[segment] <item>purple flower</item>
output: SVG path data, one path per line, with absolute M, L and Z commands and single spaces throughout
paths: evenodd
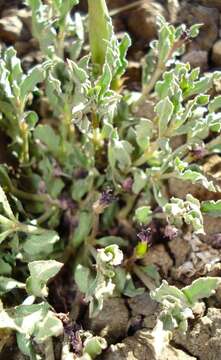
M 68 336 L 69 337 L 73 352 L 77 355 L 82 355 L 82 351 L 83 347 L 82 340 L 80 334 L 81 327 L 79 325 L 75 324 L 73 326 L 70 322 L 65 324 L 64 325 L 64 330 L 65 332 Z
M 137 237 L 142 241 L 140 242 L 145 242 L 149 244 L 150 246 L 151 244 L 152 232 L 150 228 L 143 228 L 137 235 Z
M 179 231 L 176 227 L 169 225 L 167 225 L 164 230 L 164 235 L 170 239 L 171 240 L 177 237 L 177 236 L 179 232 Z
M 99 214 L 103 213 L 104 209 L 109 206 L 112 202 L 116 200 L 116 198 L 113 193 L 113 189 L 109 188 L 108 188 L 102 192 L 100 197 L 93 205 L 93 209 L 95 213 Z
M 205 157 L 206 154 L 207 156 L 207 150 L 205 149 L 206 148 L 200 145 L 197 145 L 193 147 L 191 151 L 194 156 L 198 159 L 201 159 Z

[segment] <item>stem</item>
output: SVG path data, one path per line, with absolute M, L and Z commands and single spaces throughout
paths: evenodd
M 119 14 L 120 13 L 128 10 L 133 9 L 133 8 L 143 4 L 144 2 L 144 0 L 138 0 L 133 3 L 126 5 L 120 7 L 112 10 L 110 12 L 110 16 L 114 16 Z
M 132 209 L 137 198 L 137 195 L 131 195 L 127 196 L 126 206 L 124 207 L 123 208 L 118 214 L 118 218 L 119 220 L 122 219 L 126 219 L 128 215 Z
M 90 234 L 89 241 L 87 242 L 92 243 L 93 243 L 93 242 L 97 235 L 99 228 L 99 214 L 98 214 L 94 212 L 93 211 L 92 227 L 91 236 Z
M 45 213 L 42 214 L 36 221 L 38 225 L 42 224 L 43 223 L 55 212 L 57 208 L 54 206 L 52 206 L 52 207 L 46 210 Z
M 158 142 L 156 141 L 154 141 L 151 145 L 149 149 L 142 154 L 141 157 L 136 160 L 133 165 L 136 166 L 140 166 L 147 162 L 150 157 L 152 157 L 153 153 L 158 149 Z
M 52 338 L 50 337 L 49 339 L 44 342 L 45 346 L 45 360 L 55 360 L 54 353 Z
M 54 200 L 47 194 L 38 194 L 28 193 L 18 189 L 12 184 L 10 186 L 10 190 L 12 194 L 19 198 L 26 200 L 27 200 L 46 203 L 52 204 L 58 206 L 59 204 L 60 203 L 56 200 Z
M 138 265 L 134 264 L 132 269 L 134 273 L 142 282 L 150 291 L 154 289 L 155 289 L 155 286 L 154 285 L 146 274 L 141 270 L 140 269 Z
M 156 83 L 159 79 L 165 70 L 167 61 L 171 58 L 174 52 L 182 46 L 185 42 L 185 40 L 179 39 L 173 44 L 168 54 L 164 60 L 158 61 L 155 71 L 154 71 L 150 80 L 148 84 L 144 85 L 143 90 L 142 88 L 142 93 L 139 99 L 133 104 L 132 109 L 133 112 L 136 112 L 137 108 L 138 107 L 143 104 L 150 93 L 153 89 Z
M 133 107 L 136 112 L 136 109 L 144 103 L 150 93 L 153 89 L 155 85 L 155 84 L 161 76 L 164 71 L 165 67 L 165 65 L 161 63 L 159 63 L 156 68 L 148 84 L 143 86 L 142 94 L 138 100 L 137 100 L 133 106 Z
M 65 26 L 64 24 L 61 28 L 60 26 L 59 33 L 57 39 L 57 52 L 58 58 L 59 56 L 62 60 L 64 57 L 64 48 L 65 32 Z

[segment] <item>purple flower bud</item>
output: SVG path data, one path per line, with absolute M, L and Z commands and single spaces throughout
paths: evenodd
M 107 206 L 111 203 L 116 199 L 114 195 L 113 194 L 113 189 L 109 188 L 107 188 L 107 189 L 103 191 L 101 195 L 100 200 L 99 200 L 101 205 Z
M 176 227 L 169 225 L 167 225 L 164 230 L 164 235 L 170 239 L 171 240 L 177 237 L 179 232 L 179 231 Z
M 145 242 L 149 244 L 150 246 L 151 244 L 151 238 L 152 232 L 150 228 L 143 228 L 137 235 L 138 238 L 143 242 Z
M 197 145 L 193 147 L 191 151 L 194 156 L 198 159 L 200 159 L 204 158 L 207 154 L 207 150 L 205 149 L 206 148 L 200 145 Z
M 116 200 L 116 198 L 113 193 L 113 189 L 109 188 L 108 188 L 102 192 L 100 197 L 93 205 L 93 209 L 95 213 L 99 214 L 103 213 L 104 209 L 109 206 L 112 202 Z
M 127 192 L 131 192 L 133 184 L 133 179 L 130 177 L 126 178 L 122 183 L 122 186 L 123 190 Z
M 82 351 L 83 347 L 82 340 L 80 335 L 80 331 L 81 327 L 79 325 L 75 324 L 73 326 L 70 322 L 65 324 L 64 325 L 64 331 L 68 336 L 69 337 L 73 353 L 77 355 L 82 355 Z
M 88 175 L 88 171 L 85 169 L 79 168 L 81 169 L 77 169 L 74 173 L 74 178 L 77 179 L 83 179 L 87 177 Z

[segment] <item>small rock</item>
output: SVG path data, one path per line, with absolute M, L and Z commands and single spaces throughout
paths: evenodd
M 203 317 L 197 320 L 193 326 L 189 330 L 186 334 L 175 333 L 174 340 L 175 343 L 182 346 L 184 348 L 189 352 L 201 360 L 216 360 L 221 359 L 221 340 L 220 342 L 221 334 L 221 309 L 209 308 L 207 314 Z
M 203 6 L 216 8 L 220 10 L 221 10 L 221 1 L 219 0 L 199 0 L 199 1 Z
M 188 48 L 194 49 L 198 49 L 207 51 L 211 49 L 213 44 L 216 40 L 218 36 L 219 20 L 219 14 L 217 10 L 218 9 L 208 8 L 200 5 L 196 5 L 189 3 L 184 2 L 180 9 L 178 21 L 182 23 L 184 22 L 189 26 L 199 23 L 204 25 L 200 28 L 200 32 L 197 38 L 194 39 Z
M 170 345 L 166 346 L 161 356 L 160 357 L 156 355 L 156 350 L 152 341 L 150 332 L 146 330 L 142 330 L 137 332 L 134 336 L 128 337 L 121 343 L 115 345 L 111 345 L 109 350 L 99 359 L 104 360 L 196 360 L 196 358 L 191 356 L 180 350 L 178 350 L 171 346 Z
M 116 342 L 120 338 L 126 337 L 127 332 L 129 317 L 129 313 L 128 309 L 125 304 L 124 299 L 120 298 L 109 298 L 104 302 L 104 306 L 98 315 L 94 318 L 86 319 L 87 328 L 91 329 L 95 334 L 105 337 L 110 343 Z
M 29 42 L 25 41 L 17 41 L 14 45 L 15 48 L 17 52 L 18 56 L 22 56 L 29 53 L 32 50 L 37 47 L 36 41 L 35 39 L 31 39 Z
M 171 251 L 175 259 L 175 263 L 176 267 L 177 267 L 183 264 L 186 260 L 191 250 L 191 247 L 188 241 L 187 241 L 183 238 L 179 237 L 171 240 L 168 244 Z
M 151 295 L 147 292 L 129 299 L 128 302 L 128 304 L 131 310 L 133 315 L 140 315 L 147 316 L 151 315 L 156 311 L 158 307 L 158 303 L 149 296 Z
M 147 43 L 156 38 L 157 32 L 156 22 L 156 18 L 159 14 L 165 16 L 165 12 L 163 6 L 158 3 L 154 1 L 150 1 L 146 2 L 137 9 L 131 12 L 127 20 L 128 29 L 136 38 L 141 39 Z
M 221 67 L 221 39 L 217 40 L 213 46 L 212 51 L 212 61 L 214 65 L 219 67 L 220 65 Z
M 142 318 L 144 317 L 142 324 L 144 328 L 152 329 L 155 327 L 157 320 L 157 315 L 158 317 L 160 311 L 160 307 L 158 303 L 150 297 L 150 293 L 146 292 L 144 294 L 136 296 L 128 300 L 128 304 L 130 308 L 132 311 L 132 315 L 135 317 L 141 316 Z
M 196 358 L 192 356 L 189 355 L 183 351 L 175 348 L 169 345 L 168 346 L 163 353 L 159 360 L 196 360 Z
M 9 16 L 1 19 L 0 20 L 0 36 L 1 40 L 5 41 L 5 42 L 13 44 L 14 43 L 20 38 L 22 31 L 23 25 L 20 19 L 16 16 Z
M 190 63 L 191 67 L 195 68 L 196 67 L 200 67 L 200 71 L 204 71 L 208 69 L 208 53 L 207 51 L 197 50 L 193 50 L 188 52 L 182 57 L 183 62 L 188 63 Z
M 142 262 L 143 262 L 144 265 L 153 264 L 157 266 L 162 272 L 164 276 L 167 276 L 169 272 L 171 267 L 173 266 L 173 262 L 166 249 L 163 244 L 158 244 L 154 246 L 153 246 L 150 251 L 146 254 Z

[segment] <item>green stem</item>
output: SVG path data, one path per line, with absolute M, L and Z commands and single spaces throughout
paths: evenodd
M 156 150 L 157 150 L 159 146 L 157 141 L 154 141 L 150 146 L 150 148 L 141 155 L 140 158 L 139 158 L 132 164 L 135 166 L 140 166 L 147 162 L 153 155 Z
M 53 206 L 51 207 L 44 212 L 36 221 L 39 226 L 41 224 L 48 220 L 55 211 L 56 211 L 57 207 Z
M 165 67 L 165 65 L 161 63 L 159 63 L 156 68 L 148 84 L 144 85 L 141 96 L 140 97 L 133 105 L 133 106 L 132 110 L 136 112 L 137 108 L 143 104 L 148 97 L 150 93 L 153 89 L 156 83 L 159 79 L 164 71 Z
M 38 194 L 28 193 L 18 189 L 12 184 L 11 183 L 10 189 L 11 193 L 17 197 L 22 199 L 31 201 L 47 203 L 52 204 L 58 206 L 59 204 L 60 203 L 56 200 L 54 200 L 47 194 Z
M 126 219 L 128 215 L 131 211 L 132 210 L 134 205 L 137 198 L 137 195 L 128 195 L 126 199 L 126 206 L 124 206 L 120 212 L 118 214 L 118 218 L 119 220 L 124 219 Z

